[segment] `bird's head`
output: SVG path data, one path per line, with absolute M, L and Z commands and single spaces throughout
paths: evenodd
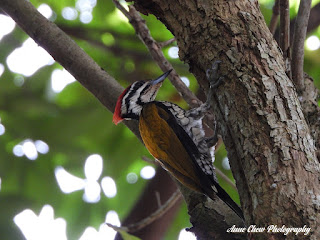
M 143 105 L 154 100 L 159 89 L 163 82 L 166 77 L 170 74 L 171 70 L 170 70 L 159 77 L 153 80 L 149 81 L 137 81 L 132 84 L 124 90 L 122 94 L 119 97 L 117 101 L 113 117 L 113 121 L 116 125 L 124 119 L 130 120 L 131 119 L 137 119 L 138 121 Z

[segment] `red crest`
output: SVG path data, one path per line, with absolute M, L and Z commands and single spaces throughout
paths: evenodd
M 113 123 L 116 125 L 122 121 L 124 119 L 121 116 L 121 106 L 122 100 L 124 96 L 127 92 L 130 86 L 129 87 L 125 89 L 119 97 L 116 104 L 113 116 Z

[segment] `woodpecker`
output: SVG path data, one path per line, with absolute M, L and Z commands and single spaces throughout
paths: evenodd
M 137 81 L 127 87 L 119 97 L 117 101 L 113 117 L 113 121 L 116 125 L 125 119 L 130 120 L 134 119 L 139 121 L 139 129 L 143 142 L 150 153 L 159 163 L 166 170 L 185 186 L 197 192 L 204 194 L 213 199 L 217 196 L 221 199 L 244 221 L 244 217 L 242 211 L 238 206 L 218 183 L 213 165 L 209 143 L 217 137 L 206 138 L 203 130 L 202 119 L 210 108 L 210 102 L 214 89 L 221 83 L 222 78 L 217 76 L 217 72 L 220 61 L 216 61 L 206 73 L 210 86 L 206 102 L 195 108 L 186 111 L 177 105 L 173 103 L 165 101 L 154 101 L 155 97 L 165 78 L 170 74 L 171 70 L 163 74 L 154 80 L 148 81 Z

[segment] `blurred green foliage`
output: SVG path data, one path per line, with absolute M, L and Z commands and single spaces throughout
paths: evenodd
M 6 57 L 19 46 L 29 37 L 17 27 L 0 41 L 0 63 L 6 67 L 0 79 L 0 122 L 5 128 L 5 133 L 0 136 L 0 176 L 1 180 L 0 201 L 0 227 L 1 239 L 23 239 L 20 231 L 13 222 L 13 217 L 28 207 L 38 214 L 44 204 L 50 204 L 55 209 L 55 218 L 62 217 L 67 221 L 68 239 L 78 239 L 88 225 L 97 228 L 104 222 L 106 213 L 110 210 L 115 210 L 121 219 L 125 218 L 148 181 L 139 177 L 135 184 L 129 184 L 126 179 L 127 173 L 134 172 L 139 176 L 140 169 L 149 164 L 141 160 L 141 156 L 149 154 L 136 137 L 122 124 L 117 127 L 112 124 L 112 115 L 85 89 L 77 82 L 70 84 L 59 94 L 50 94 L 52 70 L 62 68 L 58 63 L 44 67 L 28 78 L 12 72 L 6 66 Z M 77 1 L 45 0 L 30 0 L 37 7 L 44 3 L 48 4 L 54 12 L 52 20 L 75 40 L 96 62 L 124 86 L 138 79 L 151 79 L 162 73 L 154 62 L 128 22 L 115 8 L 112 1 L 98 1 L 92 12 L 93 18 L 89 24 L 80 23 L 79 17 L 74 20 L 65 20 L 61 13 L 65 7 L 75 7 Z M 83 190 L 68 194 L 62 193 L 55 178 L 54 171 L 57 166 L 62 166 L 69 172 L 83 179 L 85 158 L 94 153 L 100 154 L 104 160 L 102 176 L 110 176 L 115 180 L 117 187 L 117 195 L 113 198 L 106 198 L 102 192 L 99 203 L 87 203 L 82 200 Z M 43 140 L 51 147 L 47 154 L 40 154 L 34 162 L 24 157 L 18 157 L 13 154 L 13 147 L 25 139 Z M 320 88 L 319 50 L 315 51 L 306 51 L 305 69 L 315 80 L 316 85 Z M 153 16 L 144 16 L 154 38 L 158 41 L 164 41 L 172 38 L 172 34 Z M 183 205 L 165 239 L 176 239 L 181 229 L 189 226 L 186 206 Z M 188 67 L 177 59 L 172 59 L 168 57 L 169 46 L 163 51 L 180 75 L 189 77 L 192 91 L 197 91 L 197 84 L 193 76 L 189 74 Z M 183 106 L 187 106 L 167 80 L 159 93 L 159 98 L 174 101 Z M 267 22 L 269 21 L 272 13 L 273 1 L 265 0 L 260 4 Z M 221 168 L 221 161 L 226 155 L 226 150 L 220 149 L 217 154 L 216 166 Z M 222 182 L 223 186 L 237 199 L 237 194 L 231 187 Z M 24 83 L 19 87 L 13 79 L 23 79 Z M 231 170 L 224 170 L 225 174 L 232 178 Z M 313 33 L 319 37 L 320 33 L 319 29 Z

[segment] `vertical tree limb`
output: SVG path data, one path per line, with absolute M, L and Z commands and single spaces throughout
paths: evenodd
M 278 19 L 280 11 L 280 0 L 275 0 L 275 1 L 274 5 L 272 9 L 273 11 L 272 16 L 270 22 L 269 28 L 271 33 L 273 34 L 275 33 L 278 21 Z
M 291 78 L 291 74 L 290 53 L 290 21 L 289 4 L 289 0 L 279 0 L 280 2 L 280 46 L 283 52 L 283 56 L 285 61 L 287 75 Z
M 311 8 L 308 24 L 307 30 L 307 34 L 315 30 L 320 24 L 320 3 L 317 4 Z M 294 28 L 296 20 L 296 17 L 290 21 L 290 45 L 292 45 L 293 36 L 294 32 Z M 279 32 L 279 28 L 277 28 L 275 32 L 274 36 L 278 43 L 279 43 L 279 37 L 280 33 Z
M 288 51 L 290 44 L 290 34 L 289 36 L 290 22 L 289 3 L 289 1 L 287 0 L 279 0 L 280 2 L 280 46 L 283 52 L 284 57 L 287 58 L 288 56 Z
M 292 54 L 292 79 L 296 86 L 299 93 L 300 93 L 304 90 L 305 86 L 303 66 L 304 60 L 304 43 L 306 35 L 309 18 L 311 5 L 311 0 L 304 0 L 299 2 L 300 4 L 295 24 L 293 41 Z

